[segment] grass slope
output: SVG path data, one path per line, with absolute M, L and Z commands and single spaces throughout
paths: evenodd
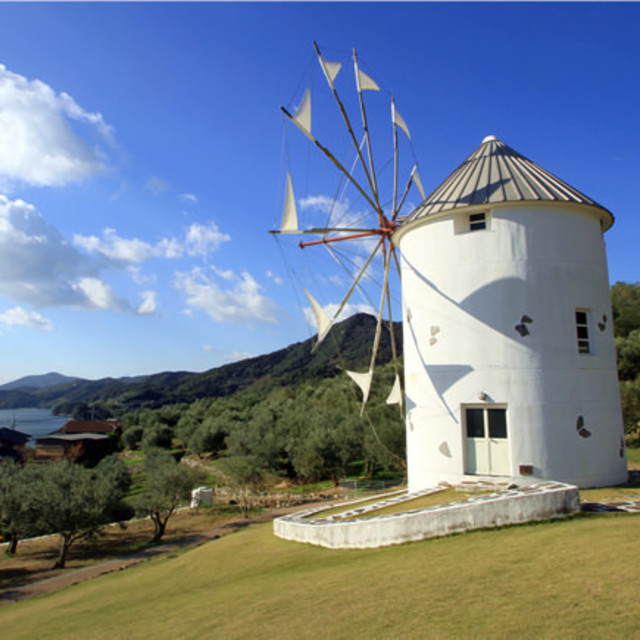
M 0 608 L 0 627 L 4 638 L 232 638 L 265 637 L 291 638 L 508 637 L 528 638 L 551 637 L 636 637 L 640 604 L 637 597 L 638 569 L 634 560 L 640 540 L 640 519 L 634 515 L 582 516 L 562 521 L 471 533 L 383 549 L 334 551 L 279 540 L 273 536 L 270 524 L 255 526 L 174 557 L 158 560 L 120 574 L 111 574 L 48 596 Z

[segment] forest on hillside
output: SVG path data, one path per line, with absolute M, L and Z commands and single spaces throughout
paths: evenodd
M 614 284 L 611 290 L 612 308 L 614 324 L 616 350 L 624 426 L 628 444 L 635 446 L 640 446 L 640 283 L 632 284 L 619 282 Z
M 129 449 L 176 449 L 221 460 L 231 474 L 256 479 L 266 475 L 308 481 L 342 477 L 354 463 L 367 475 L 385 468 L 401 474 L 405 467 L 405 423 L 397 405 L 387 406 L 385 400 L 393 381 L 388 332 L 384 331 L 371 397 L 363 417 L 360 413 L 360 390 L 342 373 L 346 367 L 357 369 L 366 367 L 376 319 L 361 314 L 336 325 L 318 353 L 311 356 L 311 340 L 294 344 L 280 351 L 198 374 L 163 373 L 133 383 L 98 381 L 68 390 L 63 384 L 62 397 L 49 390 L 50 398 L 62 398 L 57 410 L 79 419 L 115 417 L 122 419 L 121 447 Z M 625 433 L 630 446 L 640 446 L 640 284 L 616 283 L 611 289 L 612 308 Z M 401 348 L 400 324 L 394 327 Z M 10 393 L 25 393 L 18 388 Z
M 190 452 L 223 457 L 253 471 L 309 481 L 331 478 L 336 479 L 345 474 L 350 464 L 360 460 L 367 475 L 380 468 L 403 471 L 405 463 L 404 421 L 397 407 L 385 405 L 385 399 L 393 380 L 393 368 L 388 364 L 377 369 L 370 401 L 364 417 L 359 414 L 359 393 L 347 376 L 333 376 L 317 381 L 306 380 L 298 384 L 281 385 L 268 391 L 245 391 L 222 398 L 201 398 L 190 404 L 166 405 L 158 409 L 140 409 L 123 415 L 122 442 L 128 448 L 169 447 L 177 443 Z M 611 291 L 616 344 L 625 430 L 629 445 L 640 445 L 640 284 L 615 283 Z

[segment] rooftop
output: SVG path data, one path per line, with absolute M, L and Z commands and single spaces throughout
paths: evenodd
M 610 212 L 592 199 L 533 162 L 499 140 L 496 136 L 491 135 L 484 138 L 480 146 L 452 173 L 435 189 L 415 211 L 406 218 L 406 223 L 452 209 L 475 205 L 508 202 L 551 201 L 573 203 L 595 206 L 603 210 L 606 215 L 605 231 L 613 224 L 613 217 Z

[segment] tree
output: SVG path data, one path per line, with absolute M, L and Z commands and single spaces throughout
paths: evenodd
M 640 328 L 640 283 L 633 284 L 620 282 L 616 282 L 611 289 L 611 297 L 613 317 L 615 332 L 615 336 L 626 337 L 632 330 Z
M 9 542 L 6 552 L 10 554 L 15 554 L 19 539 L 28 535 L 29 527 L 24 508 L 24 502 L 21 495 L 24 484 L 21 477 L 23 469 L 18 463 L 11 459 L 7 459 L 0 462 L 0 528 L 3 538 Z
M 151 542 L 157 542 L 164 536 L 168 521 L 182 503 L 189 499 L 191 490 L 200 480 L 201 476 L 200 472 L 184 464 L 177 463 L 173 457 L 161 450 L 152 450 L 147 453 L 145 461 L 146 480 L 144 489 L 138 500 L 137 511 L 142 515 L 150 517 L 154 525 L 154 533 Z
M 620 380 L 635 380 L 640 374 L 640 329 L 636 328 L 628 333 L 625 337 L 620 336 L 615 338 L 616 351 L 619 376 Z
M 29 518 L 31 528 L 41 533 L 59 533 L 61 540 L 58 556 L 53 568 L 61 568 L 65 566 L 68 552 L 74 542 L 80 539 L 96 535 L 102 526 L 110 521 L 113 512 L 117 510 L 122 494 L 108 475 L 64 460 L 44 465 L 28 465 L 23 472 L 27 475 L 23 478 L 29 492 L 24 496 L 24 506 Z
M 620 383 L 621 400 L 623 415 L 624 430 L 626 435 L 635 436 L 636 444 L 640 444 L 637 439 L 640 435 L 640 380 L 632 381 L 623 379 Z
M 257 491 L 263 487 L 265 479 L 266 470 L 263 463 L 259 457 L 252 455 L 239 455 L 226 458 L 222 461 L 221 468 L 227 479 L 227 487 L 245 519 L 250 516 L 250 512 L 254 505 Z

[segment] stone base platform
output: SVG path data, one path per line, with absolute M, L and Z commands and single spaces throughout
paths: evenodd
M 308 518 L 313 515 L 335 507 L 311 508 L 277 518 L 274 522 L 274 534 L 280 538 L 335 549 L 360 548 L 374 548 L 414 541 L 482 528 L 488 528 L 543 520 L 565 516 L 580 511 L 579 489 L 575 486 L 554 482 L 542 482 L 526 487 L 517 487 L 478 496 L 464 501 L 384 515 L 367 517 L 368 512 L 443 490 L 447 487 L 436 487 L 412 494 L 403 492 L 382 496 L 379 502 L 358 507 L 364 502 L 370 502 L 372 498 L 351 502 L 352 509 L 333 516 Z M 354 517 L 358 519 L 344 521 Z

